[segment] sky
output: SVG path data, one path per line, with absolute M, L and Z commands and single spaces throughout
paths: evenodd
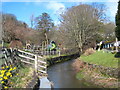
M 85 3 L 89 3 L 87 4 L 94 2 L 99 3 L 97 4 L 101 3 L 106 5 L 107 9 L 106 13 L 110 20 L 111 21 L 115 22 L 115 17 L 117 10 L 118 4 L 118 0 L 58 0 L 60 1 L 56 0 L 43 0 L 45 1 L 41 0 L 5 0 L 1 2 L 0 5 L 1 6 L 0 11 L 5 12 L 3 13 L 7 13 L 14 14 L 17 18 L 19 20 L 25 22 L 30 26 L 30 18 L 33 14 L 34 17 L 36 17 L 40 15 L 44 12 L 48 13 L 54 22 L 56 26 L 57 25 L 60 23 L 58 17 L 59 19 L 59 15 L 57 15 L 61 13 L 67 8 L 71 8 L 69 7 L 75 6 L 80 4 L 80 2 Z

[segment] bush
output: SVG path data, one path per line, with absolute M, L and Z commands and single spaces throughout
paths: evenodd
M 83 55 L 87 56 L 92 54 L 95 53 L 95 49 L 94 51 L 93 48 L 88 48 L 90 49 L 85 50 L 85 53 Z

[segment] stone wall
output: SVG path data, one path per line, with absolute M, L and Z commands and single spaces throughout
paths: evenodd
M 85 65 L 89 66 L 88 67 L 88 68 L 93 69 L 97 69 L 102 73 L 106 75 L 108 75 L 116 78 L 120 78 L 120 69 L 119 68 L 115 68 L 105 67 L 100 65 L 92 64 L 82 61 L 84 64 Z
M 74 54 L 66 56 L 62 56 L 53 58 L 49 58 L 47 59 L 48 65 L 49 66 L 53 65 L 57 63 L 63 62 L 69 60 L 78 58 L 80 55 L 81 54 L 78 53 Z

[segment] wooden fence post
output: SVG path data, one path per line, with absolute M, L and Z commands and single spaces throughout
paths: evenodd
M 2 49 L 4 46 L 4 41 L 2 39 Z
M 45 62 L 45 68 L 46 66 L 45 70 L 46 74 L 47 74 L 47 60 L 45 60 L 46 64 Z
M 60 57 L 60 48 L 58 52 L 59 54 Z
M 37 74 L 38 69 L 37 71 L 38 68 L 37 65 L 38 60 L 38 56 L 36 54 L 35 56 L 35 71 Z

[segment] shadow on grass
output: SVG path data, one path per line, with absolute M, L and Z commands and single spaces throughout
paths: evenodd
M 114 57 L 116 58 L 120 58 L 120 52 L 117 52 Z

